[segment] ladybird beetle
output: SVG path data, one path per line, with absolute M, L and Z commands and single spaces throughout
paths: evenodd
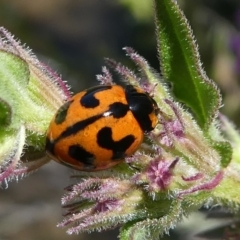
M 46 152 L 51 158 L 60 163 L 81 171 L 95 171 L 109 168 L 121 162 L 126 156 L 130 156 L 136 151 L 143 140 L 144 133 L 153 130 L 157 123 L 157 105 L 154 99 L 147 93 L 138 88 L 131 85 L 124 87 L 117 85 L 101 85 L 90 88 L 75 95 L 58 110 L 50 124 L 46 138 Z

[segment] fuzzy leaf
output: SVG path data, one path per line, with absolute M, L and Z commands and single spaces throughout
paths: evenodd
M 11 121 L 11 108 L 7 102 L 0 98 L 0 126 L 5 126 L 5 127 L 9 125 Z
M 0 51 L 0 77 L 1 81 L 0 92 L 1 99 L 0 100 L 1 122 L 5 120 L 5 126 L 0 125 L 0 130 L 2 126 L 4 129 L 9 122 L 11 116 L 11 128 L 19 128 L 21 120 L 20 108 L 21 104 L 20 99 L 24 98 L 26 94 L 26 90 L 28 82 L 29 72 L 26 62 L 22 59 L 8 52 Z
M 213 145 L 214 149 L 217 150 L 221 157 L 221 167 L 226 168 L 229 164 L 231 162 L 233 150 L 230 143 L 226 141 L 224 142 L 215 142 Z
M 155 0 L 156 19 L 158 46 L 162 73 L 165 79 L 173 83 L 173 91 L 176 97 L 190 108 L 194 114 L 199 125 L 206 130 L 207 130 L 211 121 L 217 114 L 221 101 L 219 92 L 215 84 L 206 75 L 201 65 L 200 59 L 196 43 L 192 34 L 192 31 L 183 13 L 179 8 L 175 0 Z
M 132 228 L 134 228 L 134 224 L 137 222 L 128 222 L 128 223 L 124 225 L 121 229 L 119 237 L 122 240 L 126 240 L 131 239 L 138 240 L 143 239 L 141 240 L 147 239 L 147 235 L 146 230 L 145 228 L 138 229 L 138 231 L 133 234 L 133 237 L 132 234 Z M 159 238 L 159 235 L 158 236 Z

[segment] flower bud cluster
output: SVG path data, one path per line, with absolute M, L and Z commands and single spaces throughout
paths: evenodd
M 223 173 L 220 166 L 220 158 L 218 152 L 212 148 L 210 141 L 205 136 L 191 116 L 183 107 L 173 100 L 168 91 L 165 85 L 159 77 L 149 66 L 146 60 L 144 59 L 130 48 L 125 48 L 126 53 L 136 64 L 139 68 L 140 72 L 139 76 L 129 69 L 113 60 L 107 59 L 107 63 L 128 83 L 140 87 L 149 93 L 157 102 L 159 109 L 159 122 L 156 128 L 150 133 L 146 135 L 146 139 L 137 152 L 132 156 L 125 159 L 125 162 L 109 170 L 91 173 L 85 173 L 79 172 L 76 176 L 77 179 L 81 179 L 79 183 L 70 187 L 67 193 L 62 200 L 62 203 L 67 210 L 66 218 L 59 226 L 65 226 L 70 225 L 68 233 L 77 233 L 87 231 L 101 230 L 118 226 L 131 221 L 141 222 L 149 218 L 158 218 L 162 216 L 167 217 L 166 209 L 171 208 L 176 202 L 180 202 L 192 194 L 196 195 L 214 188 L 220 183 L 223 177 Z M 102 85 L 112 83 L 112 77 L 108 69 L 104 66 L 103 71 L 103 75 L 96 76 Z

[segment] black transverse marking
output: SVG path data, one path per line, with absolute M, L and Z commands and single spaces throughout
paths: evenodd
M 78 161 L 82 163 L 88 167 L 94 166 L 93 165 L 95 159 L 95 156 L 91 153 L 87 151 L 79 145 L 77 144 L 75 145 L 70 146 L 68 152 L 69 156 Z
M 45 147 L 46 151 L 47 151 L 53 155 L 54 155 L 54 145 L 55 145 L 53 141 L 52 143 L 48 137 L 46 139 Z
M 59 108 L 58 112 L 57 113 L 55 118 L 55 122 L 56 124 L 60 124 L 65 121 L 67 115 L 67 111 L 68 111 L 70 104 L 74 101 L 70 101 L 68 102 L 67 102 Z
M 125 90 L 126 98 L 130 108 L 134 116 L 138 122 L 140 126 L 143 131 L 149 131 L 153 130 L 152 125 L 151 119 L 149 118 L 149 114 L 153 113 L 157 107 L 157 105 L 155 101 L 146 93 L 141 93 L 137 92 L 135 88 L 133 86 L 129 85 L 125 88 Z
M 118 141 L 114 141 L 112 138 L 112 129 L 108 127 L 104 127 L 98 132 L 97 137 L 97 141 L 100 147 L 105 148 L 113 151 L 113 154 L 112 159 L 114 160 L 118 160 L 124 157 L 125 157 L 125 152 L 132 144 L 135 140 L 135 137 L 132 135 L 128 135 L 120 140 Z
M 68 127 L 65 131 L 63 131 L 59 137 L 55 139 L 55 143 L 62 139 L 72 135 L 76 134 L 80 131 L 87 127 L 89 125 L 93 123 L 99 119 L 102 118 L 102 114 L 99 114 L 78 122 L 74 124 L 73 125 Z
M 59 140 L 78 133 L 80 131 L 87 127 L 88 125 L 92 124 L 103 117 L 112 116 L 116 118 L 120 118 L 126 115 L 127 111 L 129 110 L 128 105 L 123 104 L 119 102 L 112 104 L 107 111 L 102 114 L 99 114 L 88 118 L 84 120 L 80 121 L 76 123 L 71 126 L 69 126 L 66 130 L 61 133 L 59 137 L 55 139 L 54 143 L 58 142 Z
M 94 108 L 98 106 L 99 104 L 99 100 L 94 97 L 95 93 L 100 92 L 105 90 L 110 89 L 113 87 L 111 86 L 107 86 L 101 85 L 103 86 L 98 86 L 88 89 L 85 94 L 80 100 L 80 104 L 85 107 L 88 108 Z
M 109 106 L 109 110 L 104 113 L 106 115 L 108 114 L 114 117 L 115 118 L 121 118 L 125 116 L 129 110 L 129 106 L 120 102 L 116 102 L 114 103 Z

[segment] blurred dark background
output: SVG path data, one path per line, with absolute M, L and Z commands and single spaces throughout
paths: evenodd
M 61 75 L 63 79 L 68 81 L 75 93 L 89 86 L 97 84 L 95 75 L 101 73 L 101 68 L 104 64 L 104 57 L 109 57 L 128 65 L 129 61 L 122 50 L 123 46 L 131 46 L 149 61 L 152 67 L 159 71 L 159 65 L 157 57 L 152 0 L 90 0 L 78 0 L 74 1 L 56 0 L 42 0 L 38 1 L 26 0 L 0 0 L 0 25 L 5 27 L 23 43 L 26 43 L 41 60 L 48 64 Z M 10 183 L 7 189 L 0 189 L 0 240 L 52 240 L 99 239 L 112 240 L 117 239 L 117 229 L 99 234 L 67 235 L 64 229 L 56 228 L 56 224 L 62 220 L 62 213 L 60 200 L 64 193 L 64 188 L 70 184 L 69 175 L 71 171 L 55 163 L 50 163 L 21 181 Z M 240 120 L 240 83 L 240 0 L 180 0 L 178 1 L 190 22 L 199 45 L 202 62 L 207 74 L 219 84 L 224 97 L 224 106 L 221 110 L 239 126 Z M 204 226 L 214 226 L 215 221 L 205 221 L 203 213 L 197 213 L 191 217 L 199 220 L 187 221 L 171 234 L 171 238 L 167 236 L 163 239 L 198 239 L 191 236 L 196 232 L 202 230 Z

